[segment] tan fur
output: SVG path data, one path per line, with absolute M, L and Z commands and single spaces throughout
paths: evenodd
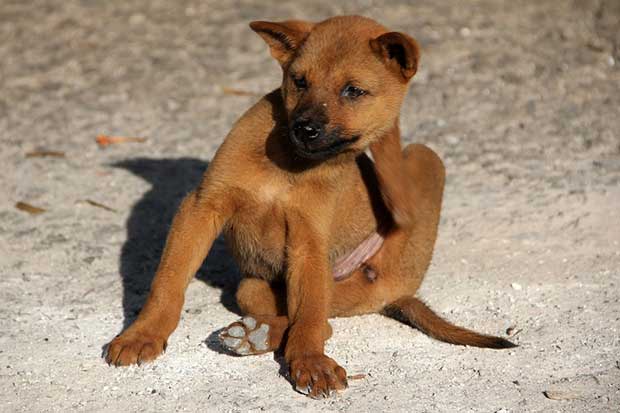
M 437 232 L 444 181 L 444 167 L 438 156 L 425 146 L 411 145 L 401 151 L 398 123 L 400 107 L 419 60 L 418 45 L 407 35 L 390 32 L 378 23 L 362 17 L 348 16 L 329 19 L 318 24 L 296 21 L 279 23 L 255 22 L 250 25 L 269 44 L 271 52 L 283 68 L 283 86 L 263 98 L 240 118 L 217 152 L 200 186 L 185 199 L 175 218 L 147 303 L 136 321 L 109 345 L 107 361 L 120 366 L 154 359 L 165 349 L 166 341 L 178 323 L 188 281 L 194 275 L 219 232 L 224 231 L 244 276 L 236 296 L 241 310 L 271 324 L 270 350 L 278 347 L 286 335 L 285 356 L 295 385 L 316 397 L 346 387 L 346 372 L 324 353 L 324 342 L 332 332 L 327 323 L 329 317 L 398 310 L 408 321 L 442 340 L 441 331 L 452 327 L 412 300 L 430 263 Z M 289 141 L 289 119 L 302 108 L 322 111 L 327 128 L 358 139 L 338 153 L 321 161 L 296 156 Z M 331 272 L 335 261 L 353 250 L 376 231 L 385 239 L 379 251 L 342 281 L 335 282 Z M 340 91 L 348 81 L 369 92 L 357 100 L 343 98 Z M 480 336 L 452 335 L 449 341 L 466 344 Z M 310 87 L 303 91 L 295 85 L 294 76 L 302 74 Z M 375 164 L 362 152 L 370 147 Z

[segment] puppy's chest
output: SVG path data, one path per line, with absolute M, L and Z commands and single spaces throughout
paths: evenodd
M 228 224 L 226 234 L 229 244 L 241 270 L 249 275 L 272 279 L 282 273 L 285 268 L 286 228 L 286 211 L 290 206 L 292 191 L 287 183 L 267 182 L 268 183 L 248 189 L 246 198 Z

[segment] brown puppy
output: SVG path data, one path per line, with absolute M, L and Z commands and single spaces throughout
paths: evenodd
M 417 71 L 419 52 L 416 42 L 405 34 L 392 32 L 368 18 L 348 16 L 332 18 L 317 24 L 299 21 L 277 23 L 253 22 L 251 26 L 267 43 L 283 70 L 283 85 L 259 101 L 235 125 L 214 158 L 199 187 L 185 198 L 174 220 L 148 300 L 136 321 L 109 345 L 106 358 L 110 364 L 125 365 L 152 360 L 165 350 L 167 340 L 179 321 L 185 290 L 219 233 L 224 230 L 244 276 L 237 294 L 238 305 L 247 316 L 222 331 L 222 343 L 237 354 L 254 354 L 275 350 L 285 342 L 285 356 L 295 388 L 316 398 L 346 387 L 346 371 L 324 353 L 324 342 L 331 334 L 328 317 L 378 312 L 397 316 L 432 336 L 451 343 L 496 348 L 513 346 L 501 338 L 482 335 L 453 325 L 440 318 L 414 296 L 429 265 L 436 237 L 444 182 L 444 168 L 438 156 L 424 145 L 410 145 L 401 151 L 398 114 L 410 80 Z M 369 148 L 375 163 L 363 152 Z

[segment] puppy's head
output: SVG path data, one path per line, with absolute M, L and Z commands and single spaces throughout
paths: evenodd
M 281 89 L 289 124 L 289 138 L 298 155 L 310 159 L 320 160 L 348 152 L 362 152 L 372 142 L 394 126 L 410 80 L 416 72 L 419 59 L 419 48 L 412 38 L 403 33 L 391 32 L 372 20 L 357 16 L 343 16 L 329 19 L 317 24 L 303 21 L 267 22 L 252 22 L 249 26 L 266 41 L 270 48 L 272 56 L 280 63 L 284 75 Z

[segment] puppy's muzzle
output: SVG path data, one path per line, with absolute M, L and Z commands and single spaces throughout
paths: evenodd
M 302 143 L 307 146 L 311 146 L 312 143 L 318 139 L 324 134 L 324 130 L 323 126 L 319 123 L 315 121 L 301 118 L 303 119 L 296 119 L 292 126 L 292 132 L 296 141 Z
M 328 132 L 326 127 L 327 123 L 319 116 L 309 117 L 301 115 L 294 118 L 289 130 L 289 137 L 296 154 L 304 158 L 316 160 L 322 160 L 335 155 L 339 153 L 352 143 L 356 141 L 359 137 L 355 136 L 350 137 L 341 135 L 340 128 L 334 128 Z

